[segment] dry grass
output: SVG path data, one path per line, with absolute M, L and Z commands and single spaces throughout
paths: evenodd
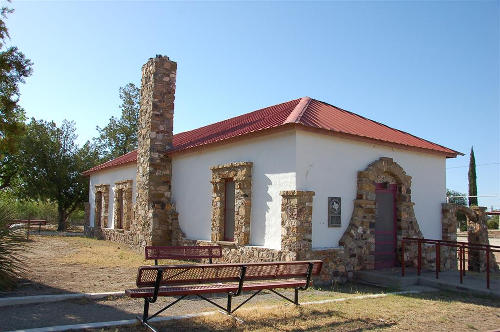
M 144 253 L 137 251 L 131 249 L 125 245 L 111 242 L 82 237 L 60 237 L 60 240 L 66 242 L 73 250 L 64 254 L 56 260 L 60 263 L 73 264 L 79 264 L 97 267 L 137 267 L 141 265 L 147 265 L 154 264 L 154 261 L 144 259 Z M 160 263 L 165 264 L 173 263 L 178 264 L 183 262 L 172 260 L 161 260 Z
M 26 268 L 22 281 L 19 287 L 3 295 L 18 296 L 62 293 L 71 292 L 95 292 L 118 291 L 134 287 L 138 266 L 154 264 L 154 261 L 144 261 L 144 252 L 135 251 L 124 245 L 111 242 L 75 236 L 56 236 L 32 235 L 27 243 L 23 263 Z M 159 263 L 182 263 L 179 261 L 165 261 Z
M 382 298 L 355 300 L 317 305 L 308 305 L 297 307 L 290 305 L 283 305 L 272 308 L 247 307 L 235 315 L 243 321 L 243 324 L 230 317 L 220 314 L 193 319 L 152 324 L 164 331 L 279 331 L 333 331 L 389 330 L 448 331 L 492 330 L 500 328 L 500 304 L 494 299 L 473 297 L 448 293 L 427 293 L 408 295 L 392 295 Z M 140 326 L 109 329 L 105 331 L 133 331 L 142 330 Z
M 87 265 L 97 267 L 114 267 L 118 266 L 125 267 L 135 267 L 148 264 L 143 255 L 128 248 L 122 245 L 108 241 L 101 241 L 93 239 L 80 237 L 66 237 L 59 240 L 66 242 L 73 250 L 62 254 L 57 260 L 59 263 Z

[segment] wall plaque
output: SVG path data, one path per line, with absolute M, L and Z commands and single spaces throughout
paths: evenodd
M 341 197 L 328 197 L 328 227 L 340 227 L 341 225 Z

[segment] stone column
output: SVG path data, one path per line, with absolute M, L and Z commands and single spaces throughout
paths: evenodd
M 177 64 L 165 56 L 158 56 L 151 58 L 142 68 L 141 98 L 139 120 L 137 168 L 137 184 L 136 217 L 132 229 L 136 235 L 136 241 L 139 246 L 154 245 L 168 245 L 171 241 L 171 226 L 170 219 L 173 212 L 171 204 L 171 159 L 166 153 L 172 146 L 175 85 Z
M 486 207 L 472 206 L 470 208 L 476 216 L 475 220 L 468 218 L 467 222 L 468 226 L 468 241 L 472 243 L 489 244 L 488 236 Z M 469 263 L 468 262 L 469 269 L 482 272 L 486 270 L 486 255 L 485 251 L 471 250 L 468 257 Z M 494 255 L 490 253 L 490 269 L 498 272 L 498 266 L 495 261 Z
M 457 213 L 457 206 L 452 203 L 442 203 L 442 217 L 441 221 L 442 225 L 442 240 L 449 241 L 457 242 L 457 231 L 458 223 L 456 215 Z M 446 271 L 449 270 L 456 270 L 458 267 L 457 263 L 458 258 L 457 253 L 457 248 L 451 247 L 442 246 L 440 256 L 441 265 L 441 269 Z
M 289 260 L 300 259 L 305 259 L 312 248 L 312 207 L 314 191 L 300 191 L 292 190 L 290 191 L 281 191 L 280 194 L 282 196 L 281 211 L 282 234 L 281 235 L 281 249 L 284 253 L 285 259 Z

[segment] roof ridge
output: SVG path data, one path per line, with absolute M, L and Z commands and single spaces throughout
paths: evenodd
M 310 97 L 306 96 L 301 98 L 299 102 L 292 111 L 287 118 L 283 123 L 283 124 L 292 123 L 299 123 L 302 116 L 307 109 L 312 99 Z

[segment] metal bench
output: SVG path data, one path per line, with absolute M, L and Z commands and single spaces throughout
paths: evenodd
M 11 227 L 17 224 L 18 225 L 22 225 L 20 224 L 26 225 L 27 229 L 29 230 L 32 225 L 38 226 L 38 233 L 42 232 L 41 231 L 41 227 L 43 225 L 44 227 L 47 223 L 47 221 L 43 219 L 14 219 L 9 223 L 9 227 Z
M 157 331 L 147 322 L 189 295 L 194 295 L 208 302 L 229 314 L 234 312 L 263 290 L 267 290 L 299 306 L 298 297 L 298 291 L 308 289 L 312 275 L 319 275 L 323 261 L 317 260 L 309 261 L 279 262 L 217 264 L 171 265 L 143 266 L 139 268 L 136 283 L 138 288 L 125 290 L 125 294 L 133 298 L 144 298 L 144 309 L 142 317 L 136 317 L 142 324 L 154 331 Z M 149 305 L 156 302 L 158 297 L 173 296 L 178 298 L 152 315 L 149 315 Z M 204 296 L 208 294 L 227 294 L 227 307 L 220 305 Z M 251 295 L 232 310 L 232 297 L 238 296 L 245 291 L 254 291 Z M 289 298 L 274 289 L 295 289 L 294 299 Z
M 147 246 L 145 249 L 145 256 L 146 260 L 151 259 L 155 259 L 155 265 L 158 265 L 158 259 L 176 259 L 180 260 L 201 259 L 208 259 L 210 264 L 212 264 L 212 258 L 222 258 L 222 247 L 218 246 Z

